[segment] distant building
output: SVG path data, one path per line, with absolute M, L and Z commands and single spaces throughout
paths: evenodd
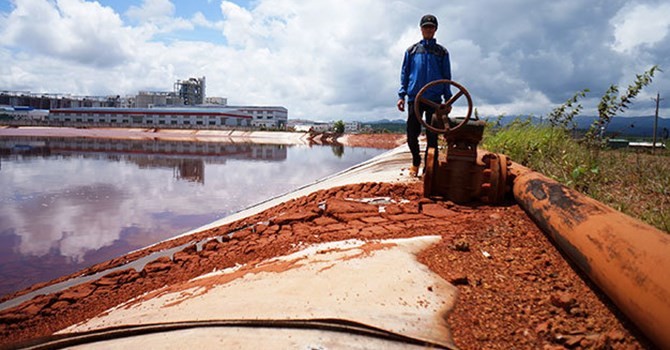
M 666 144 L 662 142 L 656 142 L 655 144 L 652 142 L 632 142 L 625 139 L 616 139 L 612 138 L 607 140 L 607 144 L 609 148 L 615 149 L 626 148 L 645 148 L 649 149 L 656 148 L 666 148 Z
M 206 80 L 204 76 L 200 78 L 190 78 L 186 80 L 177 80 L 173 86 L 173 91 L 140 91 L 136 96 L 75 96 L 59 94 L 35 94 L 28 92 L 0 91 L 0 105 L 7 105 L 9 109 L 15 106 L 23 106 L 50 111 L 52 115 L 48 120 L 74 122 L 150 124 L 240 126 L 249 126 L 272 129 L 286 129 L 288 121 L 288 110 L 280 106 L 228 106 L 226 97 L 206 97 Z M 181 108 L 192 107 L 191 111 L 180 114 L 173 114 L 168 109 Z M 243 116 L 245 120 L 230 119 Z M 3 117 L 10 118 L 10 114 L 5 112 Z M 76 110 L 85 106 L 86 110 Z
M 221 97 L 205 97 L 205 104 L 208 105 L 217 105 L 226 106 L 227 104 L 227 98 Z
M 350 122 L 345 122 L 345 133 L 354 133 L 360 131 L 361 127 L 361 123 L 357 121 L 354 121 Z
M 22 106 L 0 106 L 0 119 L 5 118 L 17 120 L 44 120 L 48 116 L 49 112 L 48 110 L 36 109 L 32 107 Z
M 334 126 L 334 122 L 316 122 L 312 125 L 313 131 L 320 132 L 329 132 L 333 131 Z
M 286 129 L 288 118 L 288 111 L 285 107 L 275 106 L 228 106 L 226 107 L 236 109 L 241 112 L 249 114 L 253 117 L 252 126 L 259 127 L 281 129 Z
M 49 119 L 53 121 L 69 122 L 104 123 L 132 126 L 137 125 L 153 125 L 160 126 L 179 125 L 247 127 L 251 126 L 252 117 L 237 110 L 226 108 L 68 108 L 50 110 Z
M 136 96 L 133 103 L 132 103 L 127 107 L 136 108 L 150 108 L 155 107 L 168 106 L 183 105 L 182 101 L 176 94 L 172 92 L 152 91 L 140 91 Z
M 308 132 L 313 131 L 313 129 L 312 125 L 304 124 L 297 124 L 293 126 L 293 130 L 299 132 Z
M 184 81 L 178 80 L 174 85 L 174 91 L 181 100 L 183 105 L 193 106 L 205 103 L 206 78 L 204 76 L 201 78 L 190 78 Z
M 68 94 L 38 93 L 33 93 L 25 91 L 0 91 L 0 105 L 28 107 L 45 110 L 60 108 L 89 107 L 123 107 L 124 98 L 118 95 L 102 96 L 75 96 Z
M 333 127 L 333 123 L 323 122 L 316 122 L 309 120 L 304 120 L 296 119 L 289 121 L 287 127 L 291 128 L 296 131 L 310 131 L 321 132 L 332 131 Z
M 334 122 L 317 122 L 306 120 L 292 120 L 288 123 L 288 127 L 292 128 L 296 131 L 304 131 L 327 132 L 334 131 Z M 356 121 L 350 122 L 344 122 L 345 126 L 345 133 L 354 133 L 360 131 L 362 127 L 360 122 Z
M 655 147 L 656 148 L 666 148 L 666 145 L 662 142 L 656 142 L 655 144 L 652 142 L 630 142 L 628 146 L 632 148 L 646 148 L 650 149 Z

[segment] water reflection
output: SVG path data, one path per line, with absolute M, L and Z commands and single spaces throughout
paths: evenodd
M 334 173 L 379 154 L 380 150 L 349 148 L 336 155 L 330 147 L 320 147 L 142 140 L 112 140 L 49 138 L 4 138 L 0 139 L 0 296 L 39 281 L 45 281 L 145 246 L 218 219 L 252 204 Z
M 205 161 L 212 163 L 223 163 L 230 159 L 241 159 L 271 161 L 281 161 L 287 158 L 287 147 L 283 145 L 272 145 L 260 144 L 154 140 L 123 140 L 80 138 L 51 138 L 29 137 L 5 137 L 0 139 L 0 159 L 14 159 L 30 157 L 48 157 L 57 155 L 68 156 L 78 156 L 98 159 L 102 157 L 110 160 L 131 162 L 137 164 L 141 168 L 172 168 L 176 179 L 204 183 L 204 167 Z
M 337 145 L 331 145 L 331 149 L 334 155 L 340 158 L 343 156 L 344 152 L 344 146 L 340 144 L 335 144 Z

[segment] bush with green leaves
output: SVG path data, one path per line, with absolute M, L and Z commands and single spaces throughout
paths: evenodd
M 337 120 L 333 125 L 334 132 L 339 134 L 343 134 L 345 130 L 345 123 L 341 120 Z

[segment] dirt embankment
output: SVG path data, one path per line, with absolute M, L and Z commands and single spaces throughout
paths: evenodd
M 339 138 L 338 141 L 346 146 L 357 147 L 365 147 L 385 149 L 392 149 L 406 143 L 406 136 L 403 134 L 379 133 L 381 134 L 346 134 Z
M 357 147 L 366 147 L 386 149 L 392 149 L 405 142 L 405 136 L 401 134 L 346 134 L 339 137 L 335 140 L 314 140 L 315 135 L 296 132 L 241 131 L 229 130 L 198 130 L 180 129 L 174 130 L 166 129 L 96 128 L 42 127 L 22 127 L 14 128 L 0 127 L 0 136 L 31 136 L 54 137 L 78 137 L 112 139 L 142 139 L 184 141 L 217 142 L 228 142 L 232 141 L 241 142 L 279 144 L 301 144 L 322 143 L 326 144 L 339 143 L 346 146 Z
M 174 258 L 161 258 L 149 264 L 140 272 L 130 269 L 51 295 L 38 297 L 17 307 L 0 313 L 0 343 L 6 344 L 46 335 L 91 317 L 134 297 L 169 284 L 187 280 L 210 271 L 242 264 L 254 264 L 266 259 L 294 252 L 306 244 L 349 239 L 385 239 L 439 234 L 443 237 L 442 242 L 421 253 L 419 260 L 459 289 L 460 294 L 454 313 L 448 316 L 456 344 L 463 349 L 587 349 L 642 349 L 651 347 L 602 295 L 593 289 L 570 265 L 517 205 L 510 203 L 499 206 L 464 206 L 423 199 L 419 180 L 404 184 L 367 183 L 322 190 L 277 206 L 242 220 L 151 247 L 91 268 L 83 272 L 89 274 L 115 266 L 159 250 L 213 237 L 221 237 L 222 242 L 211 240 L 199 251 L 194 244 L 174 254 Z M 391 197 L 396 203 L 384 205 L 383 211 L 377 205 L 348 200 L 379 197 Z

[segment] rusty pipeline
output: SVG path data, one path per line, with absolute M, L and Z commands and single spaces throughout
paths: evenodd
M 516 200 L 539 226 L 555 243 L 572 262 L 576 265 L 654 342 L 661 348 L 670 349 L 670 235 L 607 206 L 540 174 L 513 162 L 509 170 L 514 178 L 513 193 Z

